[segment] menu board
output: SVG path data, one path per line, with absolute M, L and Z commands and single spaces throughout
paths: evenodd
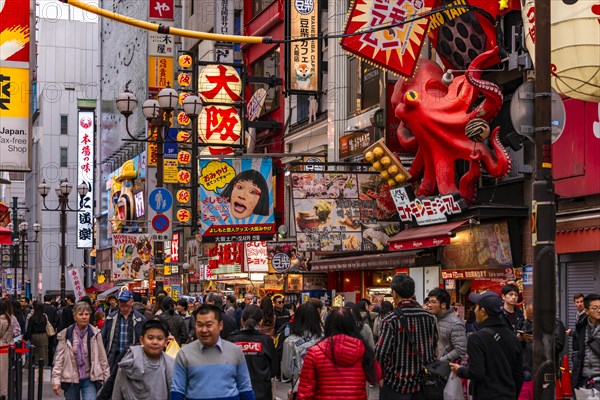
M 322 252 L 387 250 L 390 237 L 400 232 L 400 224 L 388 184 L 377 175 L 364 173 L 316 172 L 292 173 L 293 199 L 297 237 L 298 251 L 318 251 Z

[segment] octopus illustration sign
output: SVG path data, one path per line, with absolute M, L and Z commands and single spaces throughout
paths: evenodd
M 430 21 L 428 17 L 415 19 L 419 15 L 431 10 L 434 0 L 400 0 L 392 2 L 388 0 L 356 0 L 353 4 L 346 24 L 345 35 L 341 42 L 342 48 L 349 52 L 400 75 L 409 77 L 413 74 L 427 33 Z M 389 29 L 373 31 L 371 30 L 383 26 L 393 26 Z M 357 34 L 361 31 L 367 31 L 362 34 Z
M 202 221 L 201 222 L 203 242 L 228 242 L 233 241 L 240 242 L 266 240 L 271 240 L 275 232 L 273 209 L 272 159 L 241 158 L 237 159 L 210 160 L 204 159 L 200 160 L 200 197 Z

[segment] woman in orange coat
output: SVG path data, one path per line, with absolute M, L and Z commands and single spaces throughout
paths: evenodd
M 368 346 L 358 330 L 351 310 L 347 308 L 339 308 L 332 311 L 325 322 L 325 338 L 315 345 L 308 349 L 300 375 L 297 400 L 309 399 L 320 400 L 366 400 L 368 395 L 366 389 L 366 383 L 376 384 L 381 376 L 381 370 L 374 357 L 374 350 Z

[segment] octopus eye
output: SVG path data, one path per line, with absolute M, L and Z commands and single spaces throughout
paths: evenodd
M 406 93 L 406 99 L 409 101 L 416 101 L 418 98 L 418 93 L 416 92 L 417 91 L 411 90 Z

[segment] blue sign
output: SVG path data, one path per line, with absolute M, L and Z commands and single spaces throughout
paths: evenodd
M 163 147 L 164 153 L 164 159 L 177 159 L 178 153 L 178 144 L 176 140 L 177 134 L 179 130 L 175 128 L 170 128 L 168 134 L 165 138 Z
M 533 284 L 533 266 L 529 265 L 525 265 L 527 266 L 524 266 L 522 272 L 523 286 L 532 286 Z
M 155 188 L 150 194 L 148 199 L 148 203 L 151 209 L 158 213 L 163 213 L 170 209 L 172 205 L 173 201 L 173 197 L 171 193 L 167 189 L 163 188 Z

